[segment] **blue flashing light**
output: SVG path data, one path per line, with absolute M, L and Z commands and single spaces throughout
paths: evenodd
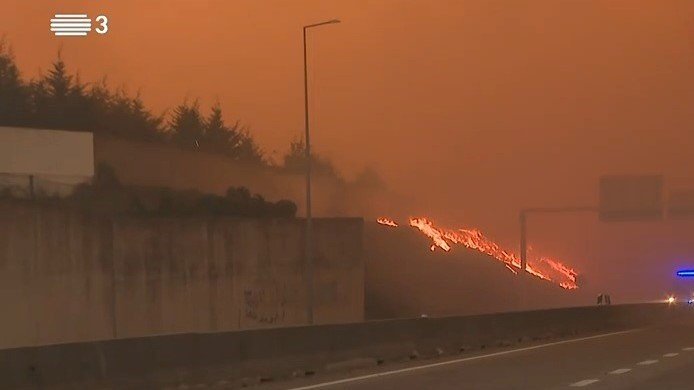
M 677 276 L 682 277 L 694 277 L 694 270 L 679 270 L 681 271 L 677 271 Z

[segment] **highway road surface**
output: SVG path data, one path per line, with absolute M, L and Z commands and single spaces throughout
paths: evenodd
M 298 390 L 320 389 L 331 390 L 341 389 L 350 390 L 437 390 L 459 390 L 463 389 L 480 390 L 514 389 L 519 390 L 569 389 L 660 390 L 694 390 L 694 325 L 672 325 L 666 327 L 642 329 L 548 342 L 543 344 L 530 344 L 467 355 L 463 354 L 454 359 L 422 361 L 398 366 L 389 365 L 340 377 L 327 377 L 287 382 L 276 388 Z

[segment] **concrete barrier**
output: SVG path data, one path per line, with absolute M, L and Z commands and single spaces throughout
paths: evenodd
M 511 345 L 520 342 L 647 326 L 678 321 L 690 321 L 694 316 L 693 308 L 662 304 L 585 307 L 458 317 L 376 321 L 361 323 L 264 329 L 219 333 L 184 334 L 0 350 L 0 388 L 5 389 L 161 389 L 184 385 L 205 388 L 221 381 L 239 385 L 243 382 L 259 382 L 352 366 L 358 362 L 387 362 L 419 357 L 451 355 L 470 350 Z
M 3 199 L 0 203 L 0 306 L 2 313 L 0 324 L 0 348 L 13 348 L 65 343 L 195 332 L 221 332 L 305 324 L 307 299 L 304 265 L 304 219 L 278 219 L 212 218 L 191 216 L 178 218 L 120 216 L 113 218 L 78 210 Z M 363 220 L 356 218 L 316 218 L 313 223 L 314 245 L 314 318 L 316 324 L 355 322 L 364 320 L 364 265 L 362 253 Z

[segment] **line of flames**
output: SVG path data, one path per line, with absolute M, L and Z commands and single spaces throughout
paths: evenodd
M 468 248 L 477 250 L 490 256 L 504 263 L 507 269 L 516 274 L 520 271 L 520 261 L 519 257 L 500 248 L 498 244 L 487 238 L 478 229 L 460 229 L 454 230 L 435 227 L 431 221 L 425 218 L 409 218 L 409 224 L 433 240 L 430 250 L 434 251 L 437 247 L 446 251 L 451 251 L 451 244 L 461 244 Z M 529 260 L 525 271 L 541 279 L 553 282 L 566 289 L 574 289 L 578 287 L 576 282 L 577 272 L 553 259 L 542 257 L 535 261 Z M 390 227 L 396 227 L 400 226 L 393 220 L 384 217 L 376 219 L 378 223 Z

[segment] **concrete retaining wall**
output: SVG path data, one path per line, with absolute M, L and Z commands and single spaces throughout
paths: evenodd
M 0 348 L 4 348 L 178 333 L 225 331 L 254 328 L 305 324 L 307 303 L 304 273 L 304 220 L 265 220 L 172 218 L 146 219 L 139 218 L 101 219 L 68 210 L 13 203 L 0 203 L 0 332 Z M 315 279 L 316 307 L 314 315 L 316 323 L 354 322 L 363 320 L 364 294 L 364 269 L 361 255 L 362 219 L 317 219 L 314 224 Z
M 406 359 L 415 352 L 421 356 L 458 353 L 469 350 L 513 344 L 522 341 L 617 330 L 683 320 L 692 321 L 692 308 L 654 304 L 650 305 L 602 306 L 461 317 L 397 320 L 308 327 L 275 328 L 223 333 L 187 334 L 4 350 L 0 350 L 0 387 L 18 389 L 92 388 L 113 389 L 157 389 L 174 386 L 211 386 L 222 381 L 237 385 L 247 378 L 281 379 L 297 372 L 322 371 L 338 363 L 358 359 L 362 361 L 392 361 Z

